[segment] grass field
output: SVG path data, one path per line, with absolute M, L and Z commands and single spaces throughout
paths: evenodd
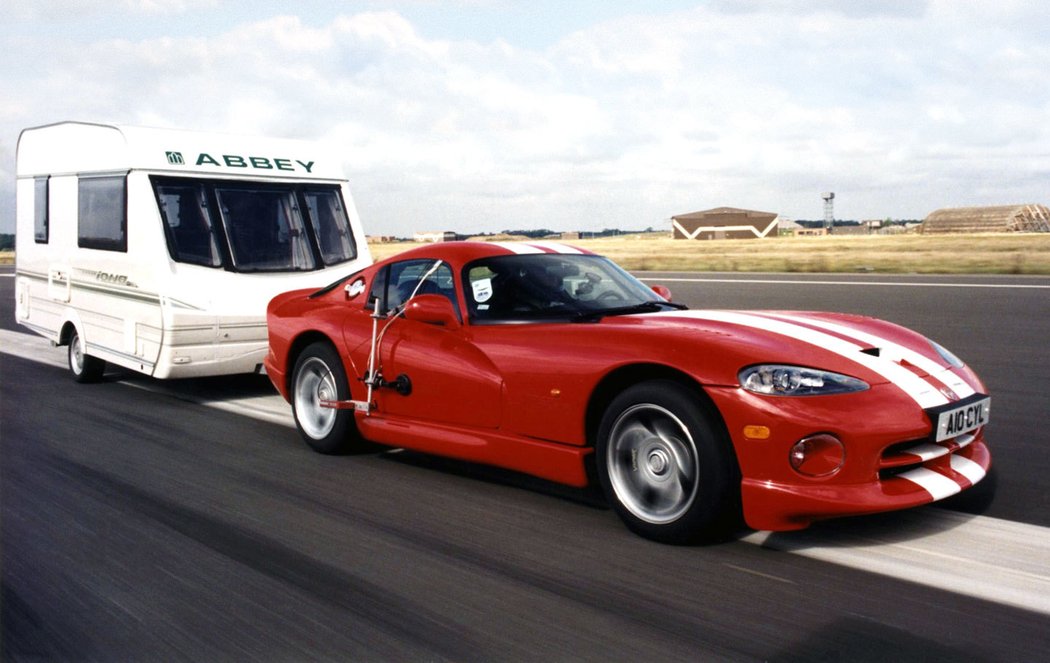
M 663 235 L 626 235 L 613 238 L 574 240 L 568 243 L 606 255 L 631 271 L 798 272 L 856 272 L 946 274 L 1050 274 L 1050 233 L 1034 234 L 914 235 L 847 237 L 782 237 L 757 240 L 673 240 Z M 377 260 L 419 245 L 411 242 L 371 244 L 370 249 Z M 0 264 L 13 264 L 14 252 L 4 251 L 0 253 Z
M 797 272 L 856 272 L 946 274 L 1050 274 L 1050 233 L 1033 234 L 915 235 L 841 237 L 783 237 L 754 240 L 675 240 L 659 235 L 628 235 L 611 238 L 574 240 L 567 243 L 608 256 L 627 269 L 636 271 Z M 373 255 L 379 259 L 419 245 L 414 243 L 371 244 Z

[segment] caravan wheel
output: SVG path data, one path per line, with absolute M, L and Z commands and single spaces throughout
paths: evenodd
M 77 330 L 74 329 L 70 338 L 68 346 L 68 361 L 69 367 L 75 381 L 82 383 L 98 382 L 102 378 L 105 368 L 105 362 L 98 358 L 87 355 L 85 346 Z

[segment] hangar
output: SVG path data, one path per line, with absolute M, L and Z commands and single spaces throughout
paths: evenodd
M 1050 209 L 1040 204 L 953 208 L 938 209 L 928 215 L 919 230 L 923 233 L 968 233 L 991 232 L 1050 232 Z
M 679 239 L 755 239 L 777 234 L 779 215 L 774 213 L 724 207 L 672 216 L 672 238 Z

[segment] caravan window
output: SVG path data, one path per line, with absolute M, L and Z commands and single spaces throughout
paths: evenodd
M 319 244 L 323 262 L 327 265 L 331 265 L 350 260 L 356 257 L 355 246 L 339 191 L 335 189 L 328 190 L 309 190 L 304 193 L 313 230 Z
M 313 270 L 350 261 L 358 256 L 348 214 L 338 186 L 317 184 L 267 183 L 172 177 L 150 176 L 165 229 L 170 255 L 174 261 L 230 270 L 280 272 Z
M 39 177 L 34 179 L 34 238 L 36 243 L 48 243 L 49 239 L 49 177 Z
M 311 270 L 317 268 L 294 191 L 259 186 L 247 188 L 218 188 L 216 192 L 220 210 L 228 238 L 234 269 L 247 271 L 262 271 Z
M 165 223 L 170 252 L 176 261 L 220 268 L 222 261 L 216 229 L 209 212 L 205 188 L 200 184 L 163 184 L 155 187 L 162 217 Z
M 78 247 L 127 252 L 126 198 L 126 176 L 80 177 L 78 184 Z

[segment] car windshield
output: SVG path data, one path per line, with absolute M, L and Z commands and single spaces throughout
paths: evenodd
M 611 261 L 603 257 L 585 254 L 527 254 L 491 257 L 472 262 L 464 268 L 463 281 L 470 320 L 476 323 L 562 319 L 576 321 L 592 320 L 608 315 L 656 311 L 673 306 Z

